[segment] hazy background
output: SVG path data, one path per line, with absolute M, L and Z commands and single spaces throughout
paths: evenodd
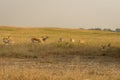
M 110 29 L 120 28 L 120 0 L 0 0 L 0 25 L 14 26 L 29 27 L 70 27 L 75 28 L 79 27 L 86 28 L 93 28 L 97 27 L 104 28 L 112 28 Z

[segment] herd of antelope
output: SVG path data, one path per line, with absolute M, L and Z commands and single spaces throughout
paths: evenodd
M 46 36 L 41 36 L 40 38 L 36 38 L 36 37 L 31 38 L 31 42 L 34 43 L 43 43 L 50 37 Z M 14 40 L 12 39 L 10 35 L 6 37 L 3 37 L 2 42 L 3 40 L 3 44 L 7 45 L 12 44 L 14 44 Z M 105 44 L 101 46 L 101 50 L 104 51 L 110 48 L 111 47 L 111 43 L 107 43 L 109 44 Z M 65 41 L 61 36 L 57 41 L 59 43 L 61 43 Z M 76 42 L 75 41 L 75 39 L 71 38 L 70 37 L 68 41 L 72 43 Z M 85 42 L 85 41 L 81 39 L 77 41 L 79 42 L 78 43 L 84 44 Z
M 41 36 L 40 38 L 36 38 L 36 37 L 31 38 L 31 42 L 34 43 L 43 43 L 50 37 L 46 36 Z M 10 35 L 6 37 L 3 37 L 3 41 L 2 39 L 3 43 L 3 44 L 7 45 L 12 44 L 14 44 L 14 40 L 12 39 Z M 57 41 L 58 42 L 64 42 L 64 40 L 61 36 Z M 71 38 L 67 41 L 74 43 L 75 41 L 75 39 Z M 77 41 L 80 43 L 84 43 L 86 41 L 82 40 Z

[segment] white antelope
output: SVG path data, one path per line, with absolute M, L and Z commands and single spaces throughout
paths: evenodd
M 11 38 L 11 36 L 8 36 L 3 38 L 3 43 L 6 45 L 15 43 L 14 42 Z
M 44 43 L 48 37 L 49 36 L 43 36 L 40 38 L 34 38 L 36 37 L 32 38 L 31 39 L 32 43 Z

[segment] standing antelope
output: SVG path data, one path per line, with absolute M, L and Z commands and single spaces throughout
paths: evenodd
M 48 37 L 49 36 L 43 36 L 40 38 L 34 38 L 36 37 L 32 38 L 31 39 L 32 43 L 41 43 L 45 42 Z
M 41 37 L 43 42 L 45 42 L 47 38 L 48 39 L 50 37 L 47 36 L 43 36 Z
M 8 36 L 3 38 L 3 42 L 5 45 L 12 44 L 14 43 L 12 39 L 11 40 L 11 36 Z
M 70 38 L 70 42 L 73 42 L 74 44 L 75 40 L 71 38 Z
M 111 48 L 111 43 L 106 43 L 108 44 L 101 45 L 101 51 L 106 51 Z
M 63 38 L 60 37 L 58 40 L 58 42 L 63 42 L 64 41 Z

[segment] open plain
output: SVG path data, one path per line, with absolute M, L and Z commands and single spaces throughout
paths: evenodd
M 93 30 L 75 29 L 55 28 L 25 28 L 7 27 L 1 26 L 0 29 L 0 80 L 120 80 L 120 33 L 114 32 L 103 31 Z M 42 42 L 38 40 L 34 44 L 31 40 L 32 38 L 36 38 L 41 40 L 44 36 L 49 36 L 47 37 L 49 38 Z M 6 38 L 7 43 L 8 44 L 4 43 L 3 38 L 9 37 L 8 36 L 12 37 L 7 39 Z M 63 40 L 59 42 L 60 37 Z M 69 40 L 71 39 L 75 41 L 74 42 Z

